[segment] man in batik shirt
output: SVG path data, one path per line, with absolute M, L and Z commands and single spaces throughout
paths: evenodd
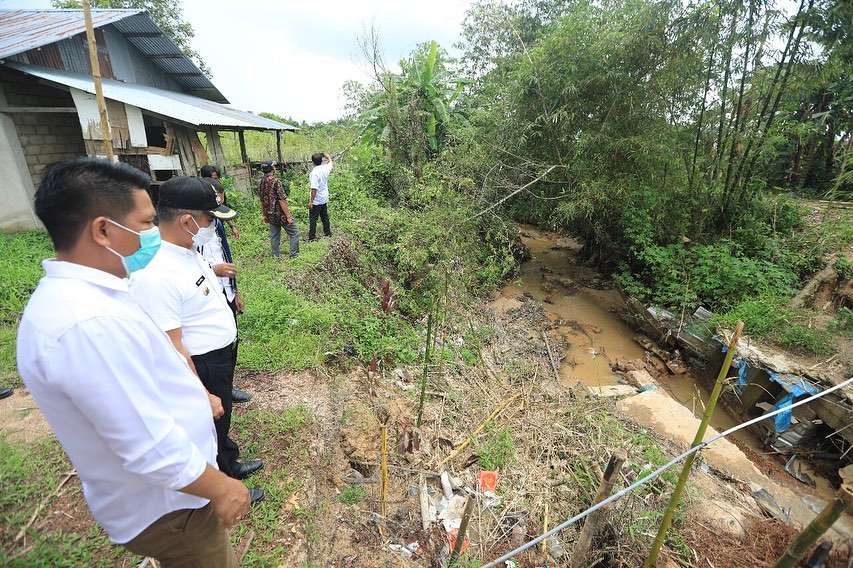
M 288 207 L 287 195 L 282 183 L 275 175 L 275 169 L 272 163 L 265 162 L 261 168 L 264 174 L 259 183 L 259 193 L 261 201 L 264 222 L 269 225 L 271 248 L 272 256 L 280 257 L 280 240 L 282 227 L 290 238 L 290 259 L 299 256 L 299 230 Z

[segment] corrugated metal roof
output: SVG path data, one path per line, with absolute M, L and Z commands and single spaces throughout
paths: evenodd
M 218 103 L 228 103 L 227 99 L 169 37 L 165 35 L 145 11 L 135 10 L 92 10 L 93 27 L 97 28 L 111 23 L 133 45 L 145 55 L 151 57 L 150 61 L 187 91 Z M 0 59 L 59 41 L 86 31 L 83 10 L 0 10 Z M 176 56 L 171 58 L 161 56 Z
M 265 118 L 221 104 L 187 94 L 140 85 L 129 84 L 114 80 L 102 79 L 104 97 L 137 107 L 141 109 L 191 125 L 224 128 L 267 130 L 298 130 L 295 127 Z M 91 76 L 7 61 L 5 66 L 48 81 L 94 94 L 95 90 Z
M 86 31 L 82 10 L 0 10 L 0 59 L 59 41 Z M 141 13 L 139 10 L 92 10 L 93 27 L 99 27 Z

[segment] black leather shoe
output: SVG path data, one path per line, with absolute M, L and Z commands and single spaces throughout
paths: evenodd
M 249 393 L 237 388 L 232 388 L 232 402 L 237 403 L 244 403 L 250 401 L 252 397 Z
M 234 468 L 233 477 L 237 479 L 244 479 L 261 470 L 264 466 L 264 462 L 260 460 L 253 460 L 246 462 L 237 464 Z
M 12 395 L 14 391 L 13 390 L 12 388 L 2 388 L 4 389 L 0 389 L 0 399 L 3 399 L 8 397 Z
M 254 504 L 261 501 L 265 499 L 265 493 L 263 490 L 255 488 L 250 488 L 249 490 L 250 500 L 250 504 Z

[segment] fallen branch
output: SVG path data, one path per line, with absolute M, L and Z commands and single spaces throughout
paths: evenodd
M 457 225 L 461 225 L 469 221 L 473 220 L 500 205 L 515 195 L 541 180 L 557 167 L 559 165 L 552 165 L 542 174 L 530 182 L 522 186 L 480 212 L 466 219 Z
M 797 309 L 804 307 L 808 300 L 812 298 L 820 286 L 826 283 L 832 282 L 838 278 L 835 267 L 837 258 L 832 256 L 824 269 L 817 273 L 801 290 L 792 300 L 790 304 L 792 308 Z
M 493 419 L 511 402 L 522 395 L 519 393 L 507 399 L 499 405 L 479 427 L 461 444 L 449 455 L 439 463 L 439 467 L 444 465 L 448 461 L 453 458 L 473 440 L 479 432 L 483 430 L 489 422 Z
M 22 527 L 14 538 L 12 543 L 16 544 L 25 536 L 26 532 L 32 525 L 42 510 L 46 507 L 49 502 L 71 478 L 77 475 L 76 471 L 72 469 L 65 477 L 54 490 L 54 491 L 44 498 L 33 513 L 28 522 Z
M 237 564 L 240 565 L 244 556 L 248 550 L 255 535 L 255 532 L 252 530 L 244 536 L 239 545 L 237 555 Z
M 555 379 L 559 384 L 560 378 L 558 368 L 555 362 L 554 356 L 550 346 L 547 333 L 544 331 L 542 332 L 544 339 L 552 369 L 554 373 Z

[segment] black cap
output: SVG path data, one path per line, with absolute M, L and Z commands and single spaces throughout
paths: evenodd
M 182 176 L 170 178 L 159 187 L 158 201 L 171 208 L 178 209 L 205 211 L 221 219 L 230 219 L 236 216 L 236 212 L 225 205 L 217 203 L 216 196 L 210 184 L 203 181 L 199 178 Z

